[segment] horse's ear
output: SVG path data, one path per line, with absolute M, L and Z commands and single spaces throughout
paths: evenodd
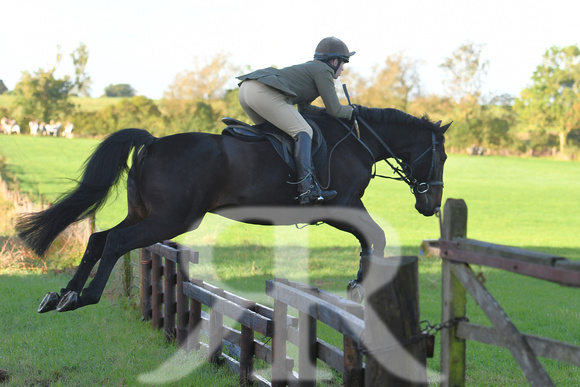
M 440 127 L 442 122 L 440 119 L 439 121 L 434 124 L 435 126 Z
M 441 126 L 439 127 L 439 131 L 441 134 L 445 133 L 450 126 L 453 122 L 453 121 L 443 126 Z

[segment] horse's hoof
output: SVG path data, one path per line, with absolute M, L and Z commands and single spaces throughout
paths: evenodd
M 348 285 L 347 288 L 347 295 L 349 299 L 360 304 L 364 299 L 364 289 L 362 285 L 360 284 L 355 280 L 351 280 Z
M 39 306 L 37 312 L 39 313 L 43 313 L 51 311 L 56 309 L 58 304 L 59 304 L 60 299 L 60 295 L 58 293 L 54 292 L 50 292 L 48 293 L 47 293 L 42 301 Z
M 78 296 L 77 292 L 73 291 L 69 291 L 69 292 L 65 294 L 56 307 L 57 312 L 62 312 L 69 311 L 77 309 L 78 305 Z

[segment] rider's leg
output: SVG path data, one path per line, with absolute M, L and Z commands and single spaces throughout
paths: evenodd
M 297 170 L 298 186 L 298 199 L 300 204 L 315 204 L 332 199 L 338 194 L 333 190 L 322 190 L 316 181 L 315 174 L 312 164 L 311 152 L 312 140 L 309 134 L 305 132 L 300 132 L 295 136 L 294 155 Z
M 312 138 L 312 130 L 308 124 L 297 110 L 289 101 L 289 97 L 279 91 L 256 80 L 247 80 L 242 83 L 238 94 L 241 106 L 248 115 L 257 125 L 267 121 L 294 138 L 297 133 L 302 132 L 307 132 Z
M 265 123 L 267 121 L 252 107 L 257 105 L 259 110 L 259 105 L 256 101 L 255 94 L 259 92 L 260 86 L 255 84 L 260 82 L 249 80 L 251 81 L 246 81 L 241 84 L 239 89 L 238 98 L 241 106 L 245 112 L 254 123 L 258 125 Z
M 294 138 L 295 142 L 294 156 L 297 169 L 299 200 L 301 204 L 320 203 L 325 200 L 329 200 L 336 196 L 336 191 L 322 191 L 317 183 L 314 171 L 312 167 L 311 150 L 313 132 L 310 126 L 291 103 L 286 95 L 273 88 L 255 80 L 243 81 L 240 87 L 239 97 L 242 107 L 254 122 L 258 124 L 268 121 Z

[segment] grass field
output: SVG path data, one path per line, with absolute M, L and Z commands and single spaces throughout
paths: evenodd
M 48 275 L 3 273 L 0 292 L 10 301 L 0 306 L 1 325 L 11 327 L 0 345 L 0 368 L 11 370 L 23 380 L 31 373 L 57 376 L 48 379 L 57 384 L 76 385 L 79 380 L 89 382 L 87 368 L 102 367 L 95 384 L 136 384 L 141 371 L 161 365 L 176 349 L 162 345 L 164 340 L 137 321 L 137 313 L 121 299 L 111 296 L 96 306 L 63 315 L 56 314 L 38 315 L 34 312 L 39 298 L 47 291 L 58 290 L 66 284 L 68 275 Z M 575 212 L 579 207 L 580 163 L 543 159 L 462 156 L 450 155 L 445 172 L 445 198 L 463 198 L 469 207 L 468 237 L 558 254 L 580 261 L 580 219 Z M 261 227 L 232 222 L 215 216 L 207 216 L 199 230 L 180 236 L 178 241 L 200 251 L 200 264 L 191 268 L 192 275 L 260 302 L 272 304 L 264 294 L 264 280 L 277 276 L 307 282 L 342 295 L 346 284 L 355 274 L 358 267 L 358 248 L 355 238 L 326 226 L 312 227 L 298 230 L 294 227 Z M 473 267 L 486 277 L 486 285 L 521 331 L 580 345 L 580 295 L 578 289 L 567 288 L 492 269 Z M 78 167 L 98 142 L 93 140 L 4 136 L 0 138 L 0 155 L 5 158 L 4 173 L 18 179 L 19 189 L 33 197 L 51 201 L 72 185 L 67 179 L 78 177 Z M 386 232 L 391 254 L 417 255 L 421 240 L 440 236 L 438 219 L 421 217 L 413 208 L 414 200 L 404 183 L 375 179 L 366 192 L 364 201 L 371 213 Z M 526 385 L 525 379 L 508 351 L 469 342 L 467 352 L 467 379 L 469 385 Z M 440 323 L 440 261 L 422 258 L 420 262 L 421 318 Z M 557 385 L 580 386 L 580 369 L 565 364 L 542 359 L 542 363 Z M 125 206 L 124 191 L 120 188 L 117 200 L 97 215 L 97 225 L 102 228 L 111 227 L 122 219 Z M 470 301 L 467 314 L 472 322 L 489 324 L 474 302 Z M 89 357 L 88 353 L 99 352 L 89 365 L 65 355 L 79 350 L 81 360 Z M 62 331 L 67 332 L 72 342 L 64 345 L 50 336 L 56 332 L 62 342 Z M 47 347 L 52 350 L 59 362 L 45 363 Z M 435 373 L 439 368 L 438 351 L 428 365 Z M 323 339 L 339 346 L 341 338 L 329 334 Z M 128 341 L 116 340 L 117 331 L 127 332 Z M 192 373 L 196 377 L 216 373 L 212 370 Z M 25 358 L 30 368 L 17 366 Z M 133 363 L 127 359 L 136 356 L 142 356 Z M 101 345 L 113 339 L 116 345 Z M 107 332 L 104 325 L 114 327 L 112 332 Z M 187 384 L 190 376 L 180 382 Z M 146 361 L 148 352 L 152 360 Z

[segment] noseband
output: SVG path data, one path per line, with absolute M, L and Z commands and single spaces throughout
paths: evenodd
M 443 181 L 439 180 L 432 180 L 435 171 L 436 159 L 436 146 L 441 142 L 436 140 L 435 134 L 432 130 L 432 144 L 420 155 L 408 164 L 399 159 L 386 143 L 382 139 L 362 118 L 358 117 L 358 119 L 366 128 L 380 143 L 389 155 L 384 161 L 391 167 L 393 171 L 398 177 L 380 175 L 376 173 L 376 163 L 372 177 L 378 177 L 402 181 L 408 184 L 411 190 L 415 194 L 426 194 L 432 186 L 439 186 L 443 187 Z M 420 183 L 413 175 L 413 165 L 426 156 L 431 150 L 431 163 L 429 172 L 426 181 Z M 359 138 L 354 136 L 367 150 L 374 158 L 373 154 L 366 144 Z M 390 162 L 389 158 L 393 159 L 396 165 Z
M 436 159 L 436 147 L 439 143 L 439 141 L 436 141 L 435 134 L 436 133 L 432 132 L 432 146 L 429 148 L 408 165 L 409 173 L 405 175 L 410 186 L 413 192 L 421 194 L 427 193 L 431 186 L 439 186 L 443 187 L 443 181 L 437 180 L 431 180 L 433 176 L 435 167 Z M 412 176 L 412 165 L 428 154 L 430 150 L 432 155 L 431 159 L 431 163 L 429 173 L 426 182 L 418 183 L 416 179 Z M 399 162 L 399 166 L 402 165 L 399 159 L 395 159 Z M 395 169 L 392 165 L 391 167 Z

